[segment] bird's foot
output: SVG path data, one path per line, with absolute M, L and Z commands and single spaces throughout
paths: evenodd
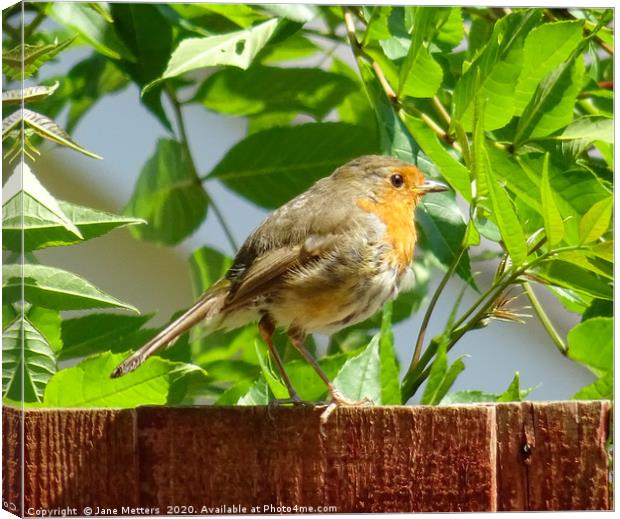
M 360 400 L 353 400 L 346 397 L 337 389 L 331 385 L 329 389 L 331 396 L 331 400 L 326 408 L 321 415 L 320 420 L 322 425 L 326 423 L 329 417 L 337 407 L 344 406 L 363 406 L 372 405 L 373 403 L 370 399 L 366 397 Z
M 268 404 L 267 408 L 269 416 L 272 417 L 272 412 L 277 408 L 281 406 L 286 406 L 291 405 L 295 407 L 313 407 L 321 404 L 321 402 L 305 401 L 301 399 L 297 393 L 293 393 L 289 398 L 277 399 L 271 400 Z

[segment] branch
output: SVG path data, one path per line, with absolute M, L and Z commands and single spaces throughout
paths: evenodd
M 174 111 L 179 135 L 179 139 L 187 154 L 194 175 L 200 183 L 204 180 L 198 175 L 196 166 L 189 147 L 189 143 L 181 105 L 171 87 L 167 85 L 165 91 L 170 101 Z M 232 232 L 228 226 L 222 213 L 207 189 L 203 186 L 215 215 L 228 241 L 234 252 L 238 250 L 238 247 Z
M 343 11 L 344 21 L 350 45 L 356 58 L 365 60 L 370 63 L 374 71 L 381 86 L 389 100 L 393 104 L 398 108 L 400 107 L 398 98 L 394 90 L 389 83 L 384 73 L 379 64 L 370 57 L 364 50 L 357 38 L 355 26 L 351 12 L 348 7 L 342 7 Z
M 527 281 L 523 285 L 524 290 L 527 295 L 543 326 L 553 341 L 560 353 L 565 356 L 567 355 L 568 349 L 566 345 L 555 328 L 542 306 L 531 286 Z

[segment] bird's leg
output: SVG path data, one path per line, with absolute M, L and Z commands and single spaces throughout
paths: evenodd
M 282 376 L 290 396 L 290 401 L 276 400 L 275 404 L 286 403 L 299 404 L 303 402 L 295 390 L 285 370 L 283 362 L 274 344 L 272 339 L 275 328 L 274 324 L 268 315 L 264 315 L 261 319 L 258 325 L 259 332 L 262 338 L 268 347 L 271 355 L 275 361 L 278 369 Z
M 344 405 L 365 405 L 370 403 L 368 399 L 358 400 L 352 400 L 345 397 L 334 385 L 323 371 L 317 362 L 308 351 L 305 347 L 304 342 L 304 335 L 297 328 L 291 328 L 288 332 L 289 338 L 292 344 L 295 348 L 313 368 L 327 386 L 332 399 L 328 409 L 330 412 L 335 406 Z

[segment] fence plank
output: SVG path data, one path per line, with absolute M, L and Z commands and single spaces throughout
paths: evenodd
M 573 401 L 551 403 L 525 402 L 519 405 L 511 404 L 498 405 L 496 409 L 498 429 L 498 510 L 591 510 L 608 509 L 608 456 L 605 444 L 608 433 L 608 421 L 609 403 L 605 401 L 582 402 Z
M 128 515 L 142 508 L 142 513 L 236 513 L 315 511 L 327 506 L 338 512 L 457 511 L 609 509 L 608 462 L 606 449 L 608 402 L 575 402 L 529 403 L 436 407 L 412 406 L 341 408 L 334 412 L 325 426 L 320 425 L 321 408 L 207 407 L 146 407 L 133 410 L 27 410 L 25 416 L 25 512 L 63 507 L 106 507 Z M 19 410 L 3 407 L 3 482 L 4 502 L 19 502 L 20 473 L 14 456 L 19 453 Z

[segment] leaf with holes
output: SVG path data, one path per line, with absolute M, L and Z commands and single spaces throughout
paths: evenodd
M 2 362 L 3 396 L 16 401 L 35 402 L 41 402 L 46 385 L 56 372 L 57 368 L 54 352 L 44 337 L 28 320 L 19 317 L 3 332 L 2 349 Z
M 230 33 L 198 38 L 188 38 L 182 41 L 172 54 L 166 68 L 161 77 L 146 85 L 143 90 L 143 95 L 149 90 L 164 80 L 181 75 L 189 71 L 210 66 L 227 65 L 247 69 L 252 62 L 254 58 L 274 34 L 280 22 L 278 18 L 274 18 L 243 30 Z
M 133 235 L 143 240 L 166 244 L 176 244 L 196 230 L 206 217 L 208 205 L 208 198 L 197 176 L 186 150 L 179 142 L 169 139 L 160 139 L 157 144 L 155 152 L 147 161 L 141 171 L 133 193 L 123 214 L 143 218 L 148 224 L 130 229 Z
M 30 77 L 38 70 L 41 65 L 55 57 L 59 53 L 70 45 L 76 39 L 73 37 L 60 42 L 56 41 L 52 43 L 44 43 L 36 45 L 21 44 L 14 48 L 2 53 L 2 65 L 3 71 L 10 79 L 19 80 Z
M 27 264 L 23 265 L 3 265 L 3 298 L 4 304 L 14 303 L 22 300 L 22 286 L 24 293 L 24 298 L 30 303 L 47 308 L 62 310 L 69 310 L 99 308 L 118 308 L 130 310 L 139 313 L 135 307 L 106 294 L 84 279 L 72 273 L 56 268 L 47 266 Z

